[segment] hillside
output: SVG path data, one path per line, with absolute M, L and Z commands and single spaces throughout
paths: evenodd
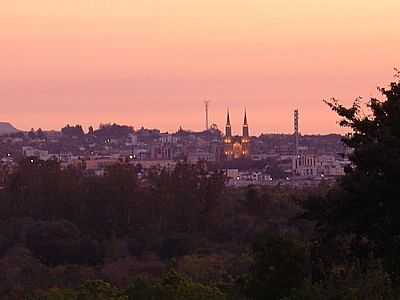
M 18 131 L 14 126 L 9 123 L 5 122 L 0 122 L 0 135 L 2 135 L 14 133 Z

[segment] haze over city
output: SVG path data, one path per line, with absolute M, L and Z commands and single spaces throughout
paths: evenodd
M 336 96 L 348 105 L 355 97 L 375 95 L 375 86 L 382 85 L 390 80 L 400 52 L 399 19 L 400 2 L 395 0 L 374 1 L 313 1 L 309 0 L 275 1 L 256 0 L 246 1 L 179 1 L 145 1 L 111 0 L 84 1 L 16 0 L 2 3 L 0 14 L 0 41 L 2 49 L 0 55 L 0 97 L 2 106 L 0 120 L 10 122 L 20 129 L 27 130 L 31 128 L 59 129 L 67 123 L 81 124 L 85 127 L 106 122 L 116 122 L 138 127 L 143 126 L 172 131 L 180 127 L 196 130 L 203 129 L 203 100 L 211 100 L 209 119 L 223 129 L 227 106 L 238 123 L 232 126 L 239 130 L 243 110 L 246 106 L 254 135 L 263 132 L 292 132 L 292 110 L 298 107 L 301 111 L 302 125 L 301 132 L 316 133 L 340 132 L 336 117 L 321 100 Z

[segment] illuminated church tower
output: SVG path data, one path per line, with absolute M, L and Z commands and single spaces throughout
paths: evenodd
M 229 109 L 227 112 L 227 119 L 226 128 L 225 133 L 226 131 L 226 137 L 231 138 L 232 136 L 231 126 L 230 122 Z
M 242 132 L 242 136 L 232 136 L 232 131 L 231 127 L 229 111 L 227 113 L 227 119 L 225 132 L 224 143 L 224 155 L 227 160 L 248 158 L 250 155 L 250 138 L 246 112 L 245 110 Z
M 243 129 L 241 142 L 242 148 L 242 156 L 244 157 L 248 157 L 250 154 L 250 141 L 249 130 L 248 126 L 246 110 L 245 111 L 244 116 Z
M 225 130 L 224 145 L 224 154 L 227 159 L 232 159 L 233 155 L 232 142 L 232 133 L 230 121 L 229 110 L 227 112 L 227 118 Z

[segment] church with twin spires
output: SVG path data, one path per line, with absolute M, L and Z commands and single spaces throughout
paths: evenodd
M 230 120 L 229 111 L 227 113 L 227 119 L 225 132 L 225 136 L 223 141 L 224 143 L 224 153 L 225 159 L 229 160 L 249 158 L 250 156 L 250 139 L 246 111 L 244 113 L 244 120 L 242 130 L 242 136 L 232 136 L 232 132 Z

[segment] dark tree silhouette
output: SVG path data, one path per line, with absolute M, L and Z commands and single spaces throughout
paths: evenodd
M 80 125 L 72 126 L 68 125 L 60 130 L 63 136 L 70 137 L 80 137 L 84 135 L 84 132 L 82 126 Z
M 290 294 L 292 290 L 301 287 L 306 274 L 305 269 L 305 248 L 299 243 L 286 237 L 282 237 L 270 234 L 263 234 L 257 237 L 251 248 L 251 253 L 254 261 L 250 269 L 250 273 L 243 280 L 243 289 L 245 294 L 251 299 L 269 300 L 282 299 Z
M 344 139 L 344 143 L 353 150 L 349 157 L 352 165 L 346 170 L 346 174 L 340 182 L 340 190 L 329 196 L 329 201 L 325 201 L 322 205 L 314 205 L 313 218 L 318 220 L 318 228 L 324 234 L 325 238 L 355 234 L 357 247 L 368 245 L 368 250 L 363 253 L 372 252 L 377 256 L 385 258 L 390 271 L 399 273 L 400 267 L 396 253 L 400 248 L 400 203 L 397 196 L 400 176 L 400 82 L 398 73 L 395 80 L 386 88 L 377 88 L 382 95 L 382 99 L 371 98 L 364 106 L 360 98 L 355 101 L 351 107 L 346 107 L 342 105 L 335 99 L 325 102 L 341 117 L 340 125 L 348 128 L 352 131 Z

